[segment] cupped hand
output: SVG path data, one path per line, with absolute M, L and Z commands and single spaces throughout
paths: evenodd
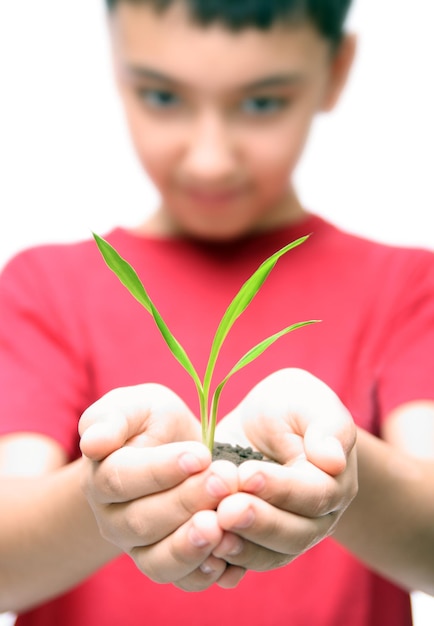
M 151 447 L 173 442 L 186 441 L 200 441 L 201 435 L 199 422 L 178 395 L 163 385 L 151 383 L 115 389 L 106 394 L 83 413 L 79 422 L 80 446 L 84 456 L 95 461 L 100 461 L 116 450 L 124 446 L 135 447 Z
M 216 509 L 221 500 L 237 490 L 238 480 L 235 466 L 227 462 L 211 463 L 211 456 L 206 447 L 200 443 L 200 427 L 198 421 L 178 396 L 161 385 L 148 384 L 112 390 L 83 413 L 79 425 L 83 458 L 83 476 L 82 485 L 103 537 L 131 556 L 141 571 L 156 582 L 172 582 L 187 590 L 205 589 L 219 579 L 228 586 L 235 586 L 245 571 L 241 568 L 228 566 L 227 562 L 212 555 L 212 550 L 224 539 L 224 532 L 218 524 Z
M 235 410 L 222 421 L 217 430 L 217 439 L 243 445 L 249 444 L 279 464 L 250 461 L 244 463 L 238 470 L 239 487 L 237 492 L 228 496 L 217 506 L 218 524 L 227 533 L 212 554 L 242 568 L 264 571 L 286 564 L 332 533 L 339 519 L 357 493 L 356 429 L 350 414 L 330 388 L 310 373 L 297 369 L 286 369 L 274 373 L 259 383 L 246 397 Z
M 350 415 L 334 393 L 321 381 L 301 370 L 281 370 L 266 378 L 253 389 L 234 411 L 218 425 L 217 440 L 254 446 L 279 464 L 246 461 L 239 469 L 226 462 L 211 462 L 209 453 L 199 441 L 199 423 L 185 405 L 172 391 L 157 385 L 144 385 L 111 392 L 85 412 L 80 423 L 81 445 L 86 461 L 84 489 L 103 535 L 131 555 L 140 569 L 154 581 L 169 582 L 189 591 L 204 589 L 215 583 L 223 587 L 236 587 L 246 569 L 263 571 L 284 565 L 329 535 L 357 491 L 357 475 L 354 445 L 356 430 Z

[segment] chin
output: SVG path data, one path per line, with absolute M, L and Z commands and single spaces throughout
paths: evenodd
M 222 215 L 218 216 L 214 215 L 211 219 L 191 219 L 192 215 L 179 215 L 176 221 L 178 231 L 182 236 L 206 242 L 232 242 L 243 239 L 251 235 L 264 229 L 264 217 L 261 215 L 254 216 L 250 214 L 250 216 L 239 215 L 239 219 L 233 219 L 234 216 Z M 249 219 L 243 219 L 243 217 L 249 217 Z
M 258 230 L 253 226 L 244 226 L 234 227 L 222 226 L 215 228 L 199 226 L 185 225 L 182 229 L 183 235 L 191 239 L 212 243 L 228 243 L 237 241 L 247 237 Z

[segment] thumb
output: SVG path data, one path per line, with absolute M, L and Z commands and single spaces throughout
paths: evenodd
M 277 371 L 261 381 L 248 395 L 241 405 L 243 428 L 249 440 L 268 456 L 284 464 L 305 458 L 323 471 L 331 475 L 336 475 L 344 471 L 348 457 L 355 443 L 356 427 L 349 412 L 332 389 L 319 379 L 308 372 L 295 368 L 290 368 Z
M 99 461 L 124 445 L 139 446 L 154 446 L 177 441 L 200 440 L 200 429 L 199 422 L 180 398 L 168 388 L 157 384 L 144 384 L 135 386 L 114 389 L 92 405 L 84 412 L 79 422 L 80 446 L 82 453 L 94 461 Z
M 345 470 L 347 463 L 347 456 L 342 443 L 336 436 L 321 432 L 321 430 L 314 424 L 309 426 L 305 434 L 304 443 L 306 458 L 317 467 L 330 475 L 335 476 L 341 473 Z
M 101 421 L 95 421 L 84 428 L 83 423 L 88 421 L 89 417 L 89 412 L 84 412 L 79 424 L 79 431 L 81 435 L 80 444 L 80 448 L 83 455 L 94 461 L 100 461 L 116 450 L 122 447 L 127 441 L 128 426 L 127 421 L 124 416 L 120 415 L 105 413 L 102 417 Z

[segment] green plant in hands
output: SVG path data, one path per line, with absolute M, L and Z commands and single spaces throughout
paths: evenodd
M 306 240 L 308 236 L 302 237 L 290 243 L 265 260 L 243 285 L 226 310 L 219 324 L 212 343 L 208 361 L 203 380 L 201 380 L 184 349 L 172 334 L 153 303 L 136 272 L 126 260 L 122 258 L 110 244 L 95 233 L 94 238 L 105 262 L 123 284 L 153 318 L 164 339 L 173 355 L 185 369 L 193 380 L 198 393 L 203 443 L 212 451 L 220 396 L 224 386 L 232 375 L 254 360 L 278 339 L 290 332 L 301 327 L 318 322 L 320 320 L 311 320 L 293 324 L 270 336 L 249 350 L 232 368 L 220 383 L 216 387 L 210 399 L 210 393 L 213 373 L 219 352 L 228 333 L 234 323 L 247 307 L 258 292 L 280 257 Z

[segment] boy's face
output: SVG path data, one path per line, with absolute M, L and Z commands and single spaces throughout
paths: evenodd
M 305 142 L 313 117 L 317 111 L 331 106 L 340 88 L 343 62 L 332 58 L 328 44 L 308 25 L 293 27 L 281 25 L 264 32 L 252 29 L 234 33 L 219 25 L 203 28 L 192 23 L 181 1 L 160 15 L 147 5 L 121 2 L 111 18 L 111 26 L 116 74 L 132 138 L 141 163 L 161 193 L 162 206 L 152 224 L 162 234 L 185 234 L 205 239 L 228 240 L 298 219 L 301 210 L 290 190 L 290 180 Z

